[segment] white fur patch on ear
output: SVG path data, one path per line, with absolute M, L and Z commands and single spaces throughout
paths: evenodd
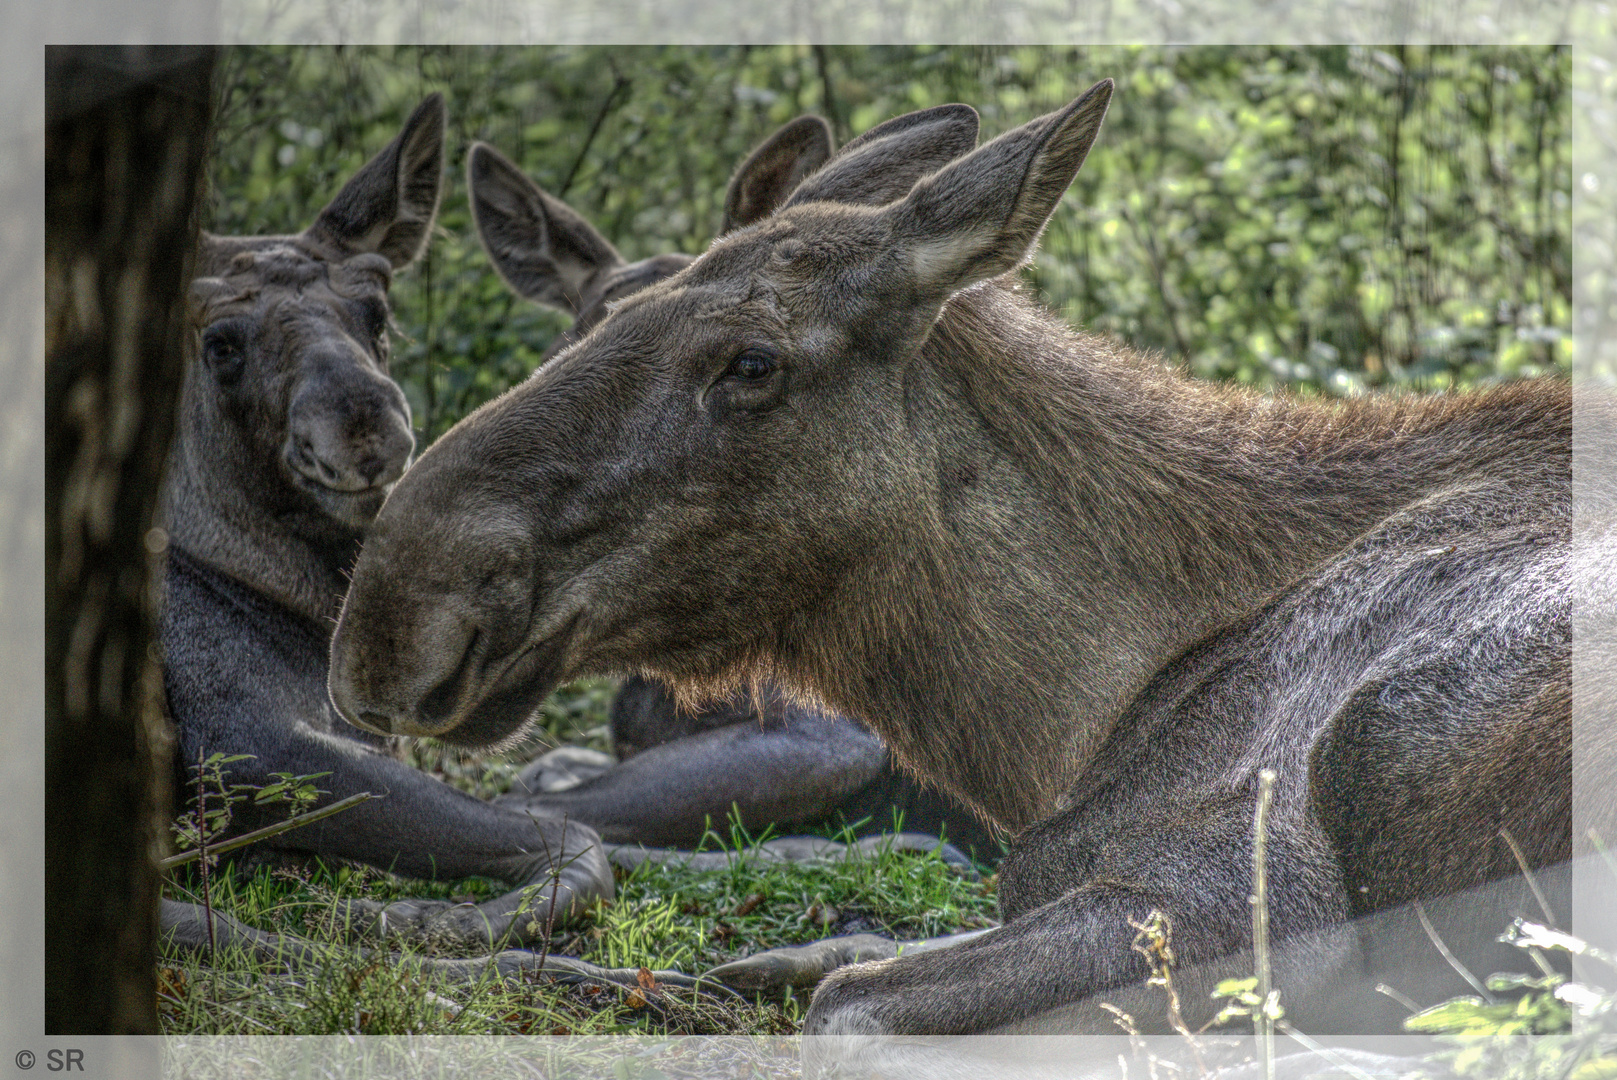
M 364 233 L 346 238 L 350 250 L 362 252 L 374 252 L 378 250 L 389 231 L 399 221 L 410 220 L 406 213 L 401 212 L 396 218 L 379 220 Z
M 953 289 L 973 283 L 977 279 L 969 273 L 983 255 L 992 249 L 997 237 L 997 230 L 979 222 L 974 228 L 916 240 L 909 245 L 910 266 L 917 280 L 925 286 Z

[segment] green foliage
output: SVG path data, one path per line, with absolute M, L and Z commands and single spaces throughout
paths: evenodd
M 1255 977 L 1227 979 L 1217 984 L 1210 997 L 1224 1003 L 1213 1019 L 1205 1027 L 1216 1028 L 1236 1020 L 1251 1021 L 1260 1016 L 1273 1020 L 1282 1020 L 1286 1014 L 1279 1003 L 1279 991 L 1270 990 L 1267 1000 L 1258 993 L 1259 980 Z
M 1528 951 L 1542 973 L 1539 977 L 1495 974 L 1485 983 L 1490 997 L 1458 997 L 1409 1017 L 1404 1024 L 1412 1033 L 1440 1035 L 1451 1049 L 1437 1056 L 1455 1077 L 1500 1080 L 1590 1080 L 1617 1075 L 1617 992 L 1585 982 L 1572 982 L 1552 968 L 1542 954 L 1553 953 L 1595 961 L 1609 971 L 1617 972 L 1617 959 L 1570 934 L 1518 919 L 1501 940 Z
M 193 767 L 194 777 L 185 810 L 171 826 L 177 848 L 183 851 L 211 842 L 228 830 L 236 806 L 249 801 L 255 806 L 286 805 L 290 817 L 312 807 L 320 793 L 313 782 L 329 773 L 298 775 L 282 772 L 271 773 L 271 783 L 260 785 L 229 782 L 226 778 L 227 766 L 254 757 L 250 754 L 227 755 L 216 752 Z
M 1554 975 L 1536 979 L 1517 976 L 1496 976 L 1488 980 L 1487 989 L 1496 992 L 1518 991 L 1520 996 L 1508 1001 L 1489 1001 L 1476 997 L 1456 998 L 1409 1017 L 1405 1022 L 1406 1030 L 1419 1034 L 1444 1033 L 1469 1041 L 1474 1036 L 1488 1038 L 1565 1033 L 1570 1027 L 1571 1010 L 1555 996 L 1554 991 L 1565 982 L 1563 977 Z
M 1377 384 L 1442 387 L 1566 368 L 1570 358 L 1569 50 L 1555 47 L 1015 47 L 241 47 L 226 54 L 209 227 L 219 232 L 288 232 L 303 229 L 348 176 L 392 137 L 424 94 L 442 90 L 449 104 L 448 184 L 434 244 L 396 284 L 395 373 L 405 386 L 424 442 L 526 375 L 567 318 L 513 297 L 490 268 L 472 232 L 462 172 L 471 141 L 488 140 L 597 225 L 629 260 L 669 251 L 700 252 L 718 226 L 726 179 L 748 150 L 781 123 L 810 110 L 829 117 L 841 141 L 897 113 L 953 100 L 979 108 L 985 138 L 1064 103 L 1097 77 L 1120 82 L 1103 137 L 1046 234 L 1031 280 L 1070 321 L 1160 352 L 1199 375 L 1341 395 Z
M 661 898 L 653 896 L 634 902 L 601 901 L 592 916 L 595 925 L 590 935 L 596 940 L 592 952 L 596 962 L 606 967 L 645 967 L 653 969 L 679 969 L 687 966 L 703 944 L 702 928 L 683 921 L 678 897 Z

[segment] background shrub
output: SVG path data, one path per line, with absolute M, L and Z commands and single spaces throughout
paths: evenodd
M 472 236 L 462 169 L 472 140 L 488 140 L 595 223 L 629 260 L 668 250 L 700 252 L 717 228 L 727 176 L 754 144 L 791 117 L 813 110 L 832 120 L 840 142 L 901 111 L 956 100 L 979 108 L 985 138 L 1064 103 L 1097 77 L 1120 83 L 1102 138 L 1047 232 L 1031 280 L 1068 320 L 1154 350 L 1198 375 L 1341 396 L 1380 384 L 1433 390 L 1569 367 L 1570 222 L 1569 51 L 1560 47 L 890 47 L 792 45 L 741 47 L 261 47 L 230 50 L 224 66 L 210 228 L 223 233 L 299 230 L 351 172 L 388 140 L 425 93 L 444 91 L 450 108 L 449 185 L 429 254 L 396 284 L 395 372 L 408 392 L 423 442 L 527 374 L 566 318 L 509 295 Z

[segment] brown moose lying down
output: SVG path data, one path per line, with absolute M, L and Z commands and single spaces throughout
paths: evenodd
M 1206 965 L 1250 947 L 1251 829 L 1258 771 L 1279 773 L 1268 834 L 1270 928 L 1280 948 L 1308 941 L 1323 974 L 1344 921 L 1516 872 L 1570 856 L 1570 615 L 1573 595 L 1597 587 L 1571 538 L 1571 395 L 1564 381 L 1542 380 L 1467 395 L 1318 402 L 1197 383 L 1054 320 L 1020 291 L 1015 275 L 1095 139 L 1113 91 L 1104 80 L 1068 106 L 974 149 L 977 117 L 965 105 L 936 108 L 880 124 L 805 178 L 770 217 L 723 237 L 682 271 L 625 299 L 573 347 L 440 439 L 398 484 L 368 534 L 332 645 L 331 694 L 345 718 L 380 735 L 430 735 L 473 746 L 508 736 L 558 681 L 593 671 L 640 670 L 694 695 L 768 680 L 868 723 L 902 763 L 1016 835 L 999 875 L 1003 926 L 961 944 L 836 971 L 817 988 L 804 1026 L 807 1033 L 1015 1031 L 1055 1008 L 1072 1028 L 1116 1031 L 1091 1001 L 1145 979 L 1132 923 L 1166 912 L 1182 965 Z
M 427 242 L 438 203 L 443 169 L 444 103 L 434 94 L 416 107 L 397 137 L 352 177 L 305 231 L 287 236 L 202 237 L 190 294 L 191 346 L 163 505 L 170 542 L 161 633 L 166 701 L 178 731 L 179 791 L 190 790 L 188 771 L 209 754 L 248 755 L 226 765 L 231 784 L 267 784 L 274 773 L 315 774 L 332 801 L 366 791 L 379 796 L 333 818 L 275 837 L 267 845 L 284 853 L 336 856 L 421 877 L 487 875 L 519 887 L 480 906 L 412 902 L 353 913 L 367 922 L 385 914 L 385 928 L 494 941 L 548 921 L 612 893 L 611 870 L 593 832 L 575 823 L 539 818 L 472 798 L 382 752 L 382 740 L 351 727 L 332 708 L 325 688 L 332 623 L 363 533 L 415 449 L 407 400 L 388 374 L 388 292 L 393 273 L 414 260 Z M 196 912 L 165 903 L 164 926 L 182 939 L 198 926 Z M 233 826 L 245 832 L 285 808 L 240 806 Z M 554 896 L 547 887 L 518 918 L 526 883 L 550 883 L 553 868 L 561 875 Z

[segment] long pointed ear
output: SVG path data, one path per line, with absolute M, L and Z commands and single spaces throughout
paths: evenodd
M 413 261 L 424 247 L 436 212 L 442 187 L 445 128 L 445 108 L 442 95 L 434 93 L 421 102 L 406 121 L 398 136 L 354 175 L 305 232 L 306 237 L 345 256 L 367 252 L 381 253 L 396 269 Z
M 1029 258 L 1045 225 L 1082 164 L 1104 118 L 1113 90 L 1112 79 L 1099 81 L 1067 107 L 1008 132 L 915 185 L 907 198 L 884 211 L 896 243 L 904 251 L 921 291 L 947 295 L 976 282 L 1005 273 Z
M 487 144 L 475 143 L 468 156 L 468 187 L 475 226 L 483 247 L 502 278 L 518 294 L 536 302 L 580 315 L 584 289 L 595 274 L 624 264 L 616 249 L 579 214 L 540 188 L 515 165 Z
M 964 104 L 950 104 L 910 113 L 875 126 L 852 141 L 794 191 L 781 208 L 814 201 L 827 201 L 880 206 L 902 197 L 921 179 L 975 147 L 980 123 L 976 111 Z
M 756 149 L 739 167 L 731 180 L 727 191 L 721 235 L 767 217 L 808 176 L 830 159 L 833 145 L 832 131 L 826 121 L 817 116 L 804 115 L 784 125 Z

